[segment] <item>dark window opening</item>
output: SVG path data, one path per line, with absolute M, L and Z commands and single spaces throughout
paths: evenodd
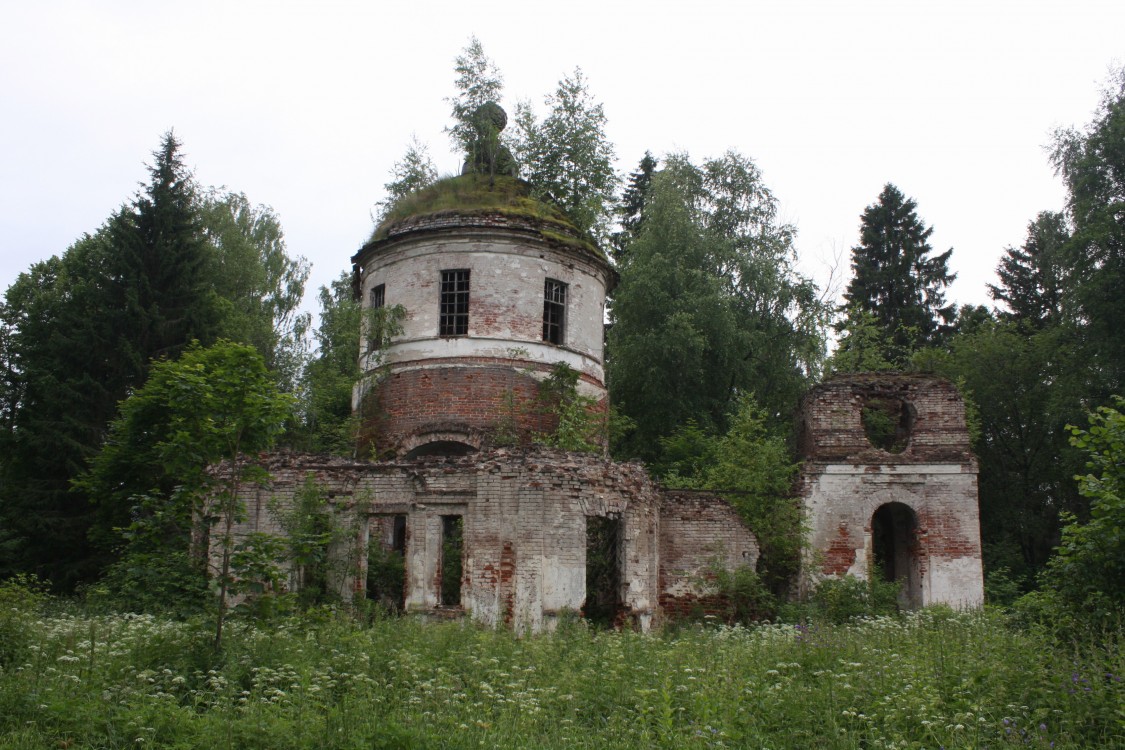
M 437 440 L 420 445 L 403 455 L 404 460 L 427 456 L 462 456 L 469 455 L 477 450 L 473 445 L 453 440 Z
M 912 509 L 905 504 L 894 502 L 880 506 L 871 518 L 873 569 L 870 574 L 885 581 L 900 583 L 899 603 L 902 608 L 912 608 L 921 606 L 920 579 L 916 517 Z
M 468 334 L 469 302 L 469 291 L 470 271 L 466 269 L 441 271 L 439 330 L 439 336 L 459 336 Z
M 620 523 L 618 519 L 602 517 L 586 517 L 586 598 L 582 608 L 583 616 L 594 625 L 605 627 L 613 626 L 621 608 L 620 592 L 621 586 L 619 550 Z
M 543 322 L 543 340 L 556 345 L 562 345 L 565 340 L 565 319 L 567 288 L 567 284 L 553 279 L 547 278 L 545 284 Z
M 376 323 L 376 319 L 373 317 L 367 319 L 367 325 L 372 328 L 368 336 L 367 347 L 369 351 L 375 350 L 381 348 L 386 342 L 380 340 L 381 336 L 380 331 L 384 326 Z M 385 307 L 385 284 L 379 284 L 371 289 L 369 297 L 370 311 L 379 310 Z
M 442 538 L 440 568 L 440 604 L 444 606 L 461 606 L 461 598 L 463 555 L 463 515 L 442 516 Z
M 403 611 L 405 603 L 405 561 L 406 539 L 406 516 L 402 514 L 375 516 L 370 519 L 366 587 L 366 597 L 393 611 Z
M 914 408 L 908 403 L 896 398 L 869 398 L 864 400 L 861 416 L 866 437 L 872 446 L 893 453 L 901 453 L 908 446 L 914 419 Z

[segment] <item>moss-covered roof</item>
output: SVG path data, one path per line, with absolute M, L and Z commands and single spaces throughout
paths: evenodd
M 444 179 L 400 199 L 388 212 L 385 218 L 375 229 L 368 244 L 383 240 L 412 225 L 423 224 L 426 217 L 461 216 L 502 216 L 534 224 L 545 238 L 592 254 L 605 261 L 605 256 L 593 241 L 556 205 L 550 201 L 532 197 L 531 187 L 527 182 L 507 176 L 490 176 L 478 174 L 467 174 Z

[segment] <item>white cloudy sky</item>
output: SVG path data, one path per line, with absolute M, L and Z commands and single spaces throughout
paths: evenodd
M 805 269 L 819 276 L 857 241 L 860 214 L 889 180 L 916 200 L 937 251 L 953 247 L 952 267 L 960 274 L 949 295 L 958 302 L 989 303 L 985 288 L 1004 246 L 1021 243 L 1027 222 L 1040 210 L 1062 208 L 1063 191 L 1044 150 L 1054 128 L 1087 123 L 1111 65 L 1125 64 L 1125 2 L 1118 0 L 993 1 L 833 0 L 478 2 L 306 2 L 217 0 L 208 2 L 0 0 L 0 283 L 5 289 L 21 271 L 95 229 L 135 192 L 163 132 L 173 127 L 201 184 L 227 186 L 276 209 L 291 251 L 314 263 L 309 292 L 339 274 L 371 230 L 370 210 L 413 134 L 429 144 L 440 171 L 453 172 L 460 164 L 442 132 L 453 87 L 453 59 L 474 33 L 505 74 L 507 107 L 523 97 L 540 104 L 562 74 L 580 65 L 606 111 L 621 173 L 632 170 L 645 151 L 685 150 L 700 158 L 735 148 L 757 161 L 787 220 L 798 226 L 798 247 Z

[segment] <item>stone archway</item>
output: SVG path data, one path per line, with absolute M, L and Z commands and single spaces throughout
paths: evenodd
M 872 515 L 870 524 L 871 534 L 871 555 L 869 568 L 870 574 L 874 579 L 900 583 L 901 587 L 898 597 L 900 606 L 906 610 L 922 607 L 921 569 L 920 548 L 917 532 L 918 528 L 917 516 L 911 507 L 901 502 L 890 502 L 879 506 Z

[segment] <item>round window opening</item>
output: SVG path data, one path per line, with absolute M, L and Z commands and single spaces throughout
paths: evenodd
M 873 447 L 893 453 L 901 453 L 908 446 L 914 419 L 914 408 L 909 403 L 897 398 L 871 397 L 864 400 L 862 411 L 862 421 L 867 440 Z

